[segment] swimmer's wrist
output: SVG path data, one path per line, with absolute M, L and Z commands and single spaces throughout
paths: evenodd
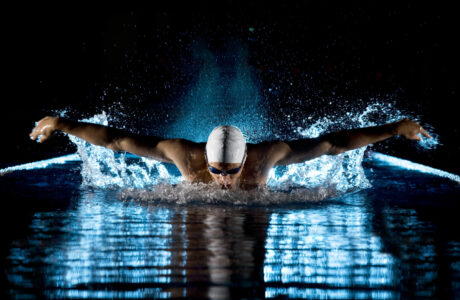
M 60 131 L 67 132 L 70 128 L 69 120 L 60 117 L 56 117 L 55 120 L 55 129 Z
M 387 127 L 387 131 L 391 136 L 395 136 L 399 135 L 399 129 L 398 131 L 399 126 L 399 122 L 392 122 L 394 123 L 390 123 L 385 125 L 383 125 Z

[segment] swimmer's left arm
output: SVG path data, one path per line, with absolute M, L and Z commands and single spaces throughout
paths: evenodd
M 45 141 L 56 131 L 60 131 L 80 138 L 94 145 L 101 146 L 117 152 L 129 152 L 139 156 L 147 157 L 164 162 L 168 162 L 181 161 L 184 154 L 198 147 L 193 142 L 181 139 L 168 139 L 152 136 L 145 136 L 132 133 L 124 130 L 102 125 L 83 122 L 78 122 L 67 119 L 48 116 L 38 121 L 36 126 L 29 135 L 32 140 L 38 140 L 41 144 Z
M 336 155 L 348 151 L 363 147 L 367 145 L 382 141 L 397 135 L 401 135 L 408 139 L 415 140 L 421 140 L 420 134 L 428 138 L 432 137 L 417 123 L 408 119 L 404 119 L 399 121 L 378 126 L 346 130 L 330 133 L 314 139 L 305 139 L 292 141 L 282 142 L 278 146 L 278 152 L 281 158 L 278 160 L 277 165 L 285 165 L 295 163 L 300 163 L 324 155 Z

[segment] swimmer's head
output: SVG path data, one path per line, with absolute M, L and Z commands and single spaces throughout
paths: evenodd
M 209 136 L 206 146 L 206 159 L 208 163 L 208 170 L 215 181 L 225 189 L 231 188 L 241 174 L 246 157 L 246 141 L 240 130 L 236 127 L 226 125 L 228 126 L 220 126 L 214 129 Z

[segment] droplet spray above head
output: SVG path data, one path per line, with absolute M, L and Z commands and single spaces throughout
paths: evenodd
M 246 140 L 240 130 L 234 126 L 224 125 L 215 128 L 209 136 L 206 146 L 206 153 L 208 162 L 231 163 L 242 163 L 246 154 Z

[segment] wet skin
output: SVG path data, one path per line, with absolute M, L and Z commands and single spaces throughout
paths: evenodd
M 432 137 L 418 124 L 408 119 L 403 119 L 399 121 L 378 126 L 339 131 L 325 134 L 317 138 L 283 141 L 268 141 L 256 144 L 247 144 L 247 157 L 243 167 L 237 174 L 221 175 L 211 173 L 209 169 L 205 154 L 205 143 L 197 143 L 183 139 L 164 139 L 159 137 L 138 135 L 133 133 L 107 126 L 74 121 L 61 118 L 48 116 L 39 121 L 36 126 L 30 134 L 31 140 L 37 140 L 42 143 L 48 139 L 54 131 L 61 131 L 78 137 L 92 144 L 102 146 L 117 152 L 123 151 L 165 162 L 175 164 L 181 173 L 188 182 L 201 182 L 208 183 L 215 182 L 225 189 L 229 189 L 236 186 L 245 189 L 249 189 L 265 185 L 271 168 L 277 165 L 286 165 L 304 162 L 325 155 L 335 155 L 387 139 L 399 135 L 411 140 L 421 140 L 420 134 L 428 138 Z M 220 170 L 225 171 L 239 167 L 239 163 L 234 164 L 217 162 L 209 162 L 210 165 Z

